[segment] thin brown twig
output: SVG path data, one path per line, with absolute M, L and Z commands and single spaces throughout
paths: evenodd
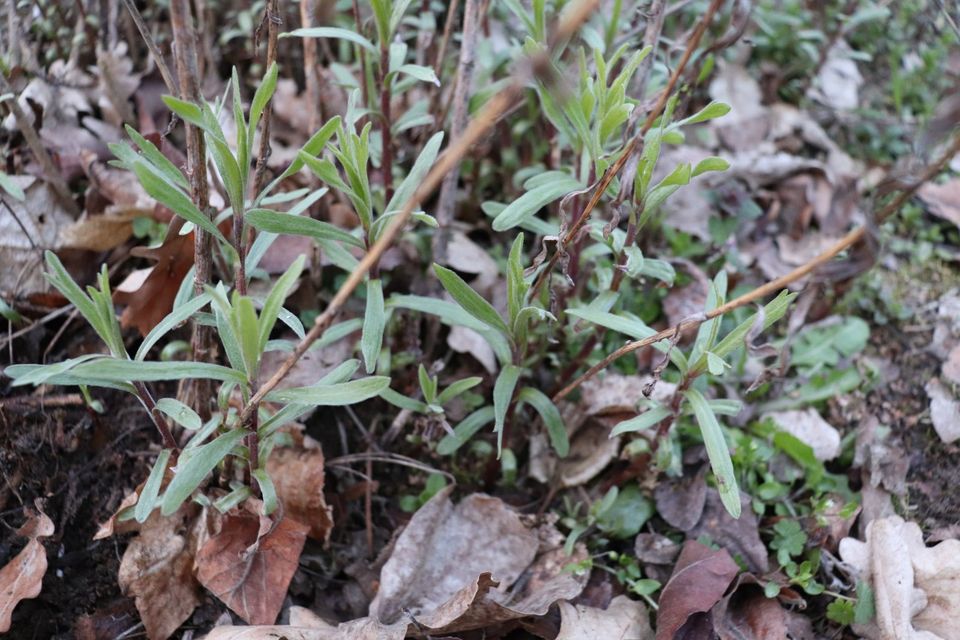
M 488 132 L 504 111 L 511 107 L 522 90 L 530 73 L 543 66 L 547 59 L 544 53 L 531 60 L 529 66 L 516 71 L 511 83 L 491 98 L 469 124 L 461 137 L 453 141 L 436 162 L 420 185 L 344 282 L 323 312 L 316 319 L 310 330 L 272 377 L 261 386 L 244 408 L 240 418 L 242 423 L 275 387 L 283 380 L 301 357 L 329 326 L 370 269 L 397 237 L 418 205 L 426 199 L 439 185 L 446 173 L 453 168 L 476 142 Z M 591 14 L 599 0 L 580 0 L 562 16 L 549 50 L 567 40 Z
M 454 22 L 459 4 L 459 0 L 451 0 L 447 8 L 447 14 L 443 32 L 438 49 L 436 58 L 434 62 L 434 69 L 435 75 L 439 78 L 441 73 L 443 62 L 448 44 L 451 36 Z
M 535 298 L 542 287 L 550 278 L 559 258 L 565 253 L 566 246 L 576 238 L 616 175 L 620 172 L 653 124 L 663 111 L 683 71 L 697 47 L 702 37 L 724 0 L 712 0 L 688 41 L 682 57 L 640 130 L 628 143 L 619 157 L 605 172 L 597 184 L 590 199 L 575 222 L 560 238 L 556 250 L 549 259 L 545 268 L 541 272 L 530 291 L 530 297 Z
M 450 137 L 455 139 L 460 136 L 466 125 L 467 117 L 467 96 L 472 80 L 474 64 L 474 56 L 477 32 L 477 0 L 465 0 L 461 44 L 453 98 L 453 114 L 450 127 Z M 461 163 L 457 163 L 444 178 L 438 199 L 436 213 L 439 228 L 433 239 L 433 259 L 441 263 L 445 262 L 450 232 L 450 226 L 454 218 L 454 211 L 456 192 Z
M 829 248 L 806 263 L 788 273 L 765 284 L 706 313 L 685 319 L 676 325 L 641 340 L 629 342 L 606 357 L 553 396 L 554 402 L 559 401 L 622 356 L 655 344 L 665 339 L 670 339 L 689 328 L 694 328 L 707 321 L 771 295 L 815 271 L 832 260 L 837 255 L 866 238 L 869 229 L 896 213 L 911 196 L 924 184 L 937 175 L 950 160 L 960 152 L 960 134 L 957 134 L 948 148 L 939 158 L 925 169 L 917 180 L 898 194 L 894 199 L 875 214 L 873 222 L 855 228 Z
M 322 117 L 318 70 L 318 49 L 316 40 L 312 38 L 302 38 L 305 83 L 310 109 L 308 127 L 311 132 L 315 131 L 319 128 Z M 300 5 L 301 28 L 309 28 L 313 26 L 313 18 L 315 11 L 316 0 L 301 0 Z
M 133 0 L 122 0 L 123 3 L 147 47 L 149 52 L 155 63 L 167 89 L 171 95 L 179 95 L 178 88 L 173 76 L 143 19 Z

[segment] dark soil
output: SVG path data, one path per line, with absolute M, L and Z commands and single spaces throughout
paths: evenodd
M 101 637 L 114 638 L 139 622 L 132 600 L 122 597 L 116 581 L 124 540 L 113 539 L 92 541 L 99 523 L 105 520 L 136 481 L 146 475 L 147 451 L 152 434 L 137 405 L 121 395 L 108 393 L 101 396 L 107 411 L 101 416 L 80 406 L 53 408 L 4 400 L 0 406 L 0 467 L 5 482 L 0 490 L 3 529 L 0 535 L 0 565 L 4 565 L 21 550 L 25 542 L 13 533 L 25 521 L 25 507 L 32 507 L 36 500 L 55 524 L 55 535 L 44 540 L 49 564 L 39 597 L 24 601 L 14 610 L 10 639 Z M 111 623 L 94 636 L 81 632 L 103 617 Z M 93 616 L 79 625 L 85 616 Z

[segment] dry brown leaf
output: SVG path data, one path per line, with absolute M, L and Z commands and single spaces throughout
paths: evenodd
M 119 585 L 124 594 L 134 598 L 136 606 L 150 640 L 166 640 L 187 620 L 201 601 L 197 582 L 193 575 L 195 535 L 193 529 L 196 511 L 190 504 L 170 516 L 164 517 L 156 510 L 140 527 L 139 534 L 129 544 L 122 559 L 118 576 Z
M 41 591 L 43 578 L 48 565 L 45 549 L 39 539 L 53 535 L 55 526 L 48 516 L 38 506 L 38 511 L 27 510 L 28 519 L 22 527 L 17 531 L 17 535 L 27 537 L 29 541 L 16 557 L 0 570 L 0 633 L 9 631 L 14 608 L 20 601 L 37 597 Z
M 285 515 L 309 527 L 309 537 L 325 542 L 328 538 L 333 525 L 332 510 L 325 502 L 323 493 L 324 483 L 324 455 L 318 446 L 312 449 L 301 449 L 285 448 L 274 451 L 267 462 L 267 471 L 274 485 L 278 496 L 284 507 Z
M 496 262 L 490 256 L 489 252 L 475 243 L 464 233 L 456 231 L 450 237 L 448 248 L 446 265 L 453 269 L 465 273 L 474 274 L 478 277 L 470 284 L 476 289 L 483 293 L 489 290 L 499 279 L 499 270 Z
M 127 241 L 132 234 L 133 229 L 132 224 L 134 219 L 142 213 L 133 209 L 112 214 L 85 216 L 68 227 L 61 230 L 58 240 L 60 248 L 96 251 L 106 251 L 116 247 Z
M 654 634 L 651 628 L 646 607 L 640 602 L 632 600 L 625 596 L 616 596 L 606 610 L 582 605 L 574 605 L 564 601 L 559 604 L 561 616 L 561 629 L 555 640 L 593 640 L 601 638 L 605 640 L 653 640 Z
M 4 202 L 9 209 L 0 206 L 0 291 L 32 293 L 45 290 L 47 285 L 43 275 L 43 249 L 57 246 L 57 239 L 61 231 L 73 222 L 72 218 L 59 204 L 53 190 L 43 181 L 28 176 L 11 176 L 10 180 L 23 190 L 26 198 L 23 202 L 10 198 L 4 198 Z
M 917 195 L 927 206 L 931 214 L 954 224 L 960 227 L 960 179 L 954 179 L 943 183 L 926 182 L 918 191 Z
M 841 440 L 839 432 L 822 418 L 817 410 L 812 408 L 765 413 L 762 419 L 771 419 L 778 429 L 791 435 L 810 447 L 813 451 L 814 456 L 821 461 L 827 461 L 835 458 L 839 455 L 841 447 Z
M 757 579 L 752 574 L 741 574 L 731 592 L 720 600 L 712 610 L 714 629 L 720 640 L 782 640 L 788 637 L 787 617 L 786 612 L 776 598 L 767 598 Z
M 93 540 L 99 540 L 107 538 L 117 534 L 127 533 L 134 530 L 139 527 L 139 523 L 132 519 L 122 521 L 118 520 L 118 516 L 124 511 L 136 504 L 139 498 L 139 493 L 142 489 L 143 483 L 140 484 L 135 491 L 125 496 L 116 510 L 107 521 L 101 524 L 96 534 L 94 535 Z
M 277 389 L 284 389 L 312 385 L 327 373 L 350 357 L 355 347 L 359 331 L 321 348 L 310 349 L 301 357 L 283 380 L 277 385 Z M 287 352 L 278 350 L 265 352 L 261 360 L 260 373 L 260 384 L 264 383 L 275 374 L 280 367 L 291 355 Z
M 706 465 L 703 465 L 680 478 L 664 480 L 658 483 L 654 490 L 654 497 L 658 514 L 670 525 L 683 531 L 687 531 L 695 526 L 700 519 L 703 512 L 707 494 L 707 486 L 705 482 Z
M 631 412 L 636 413 L 638 402 L 645 398 L 644 390 L 653 379 L 649 376 L 630 376 L 618 374 L 609 374 L 601 378 L 593 378 L 585 382 L 581 387 L 581 407 L 584 415 L 589 416 Z M 652 399 L 661 402 L 669 400 L 676 388 L 675 384 L 659 381 L 651 395 Z
M 740 570 L 726 550 L 715 551 L 695 541 L 688 540 L 684 545 L 672 576 L 663 589 L 658 604 L 656 640 L 672 640 L 681 629 L 689 624 L 701 624 L 694 618 L 703 618 L 719 601 Z
M 931 420 L 935 430 L 942 442 L 949 444 L 960 439 L 960 403 L 949 389 L 937 379 L 933 378 L 926 384 L 925 389 L 930 400 L 930 408 Z
M 225 516 L 220 532 L 203 545 L 196 557 L 197 575 L 199 582 L 248 623 L 260 625 L 274 623 L 279 613 L 291 579 L 296 570 L 309 527 L 286 516 L 275 522 L 244 510 Z
M 960 627 L 955 623 L 960 617 L 960 540 L 950 539 L 928 548 L 918 525 L 894 516 L 873 521 L 867 528 L 866 543 L 849 537 L 840 542 L 841 558 L 854 567 L 861 578 L 869 581 L 874 591 L 876 618 L 872 624 L 854 627 L 856 632 L 872 640 L 894 638 L 906 640 L 960 640 Z
M 117 303 L 127 305 L 121 316 L 121 324 L 124 328 L 135 326 L 144 336 L 158 324 L 171 310 L 181 283 L 193 264 L 193 233 L 178 235 L 179 225 L 171 224 L 164 242 L 159 248 L 135 250 L 136 255 L 158 261 L 142 284 L 135 292 L 116 291 L 113 298 Z
M 474 330 L 458 325 L 454 325 L 450 329 L 447 339 L 447 343 L 450 348 L 459 353 L 467 353 L 473 356 L 484 368 L 491 375 L 497 372 L 497 365 L 496 356 L 488 341 Z
M 741 518 L 734 519 L 724 507 L 716 489 L 708 488 L 704 509 L 699 522 L 687 534 L 688 538 L 695 539 L 705 535 L 715 543 L 723 547 L 733 555 L 741 557 L 752 572 L 759 574 L 765 573 L 768 568 L 767 550 L 759 536 L 757 518 L 751 506 L 751 500 L 743 491 L 740 495 L 742 508 Z
M 634 547 L 635 554 L 641 562 L 660 565 L 665 565 L 673 563 L 681 550 L 681 546 L 662 534 L 652 533 L 641 533 L 636 536 Z

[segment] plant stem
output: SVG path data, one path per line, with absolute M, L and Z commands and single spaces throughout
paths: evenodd
M 310 330 L 272 377 L 261 386 L 243 409 L 240 418 L 242 424 L 268 394 L 282 381 L 302 356 L 330 325 L 346 302 L 365 277 L 367 273 L 401 232 L 416 207 L 438 187 L 443 178 L 461 159 L 494 125 L 503 114 L 513 106 L 533 71 L 545 65 L 549 52 L 543 52 L 513 74 L 512 81 L 488 101 L 471 121 L 460 138 L 452 142 L 438 159 L 420 185 L 343 283 L 324 311 L 316 319 Z M 548 51 L 565 42 L 590 17 L 599 0 L 580 0 L 563 14 Z
M 303 54 L 306 91 L 311 109 L 309 115 L 308 128 L 312 133 L 319 128 L 322 117 L 317 58 L 317 41 L 312 38 L 303 38 Z M 301 28 L 308 28 L 312 26 L 316 0 L 301 0 L 300 5 Z
M 132 0 L 122 0 L 122 1 L 146 45 L 149 52 L 162 78 L 167 89 L 171 95 L 179 95 L 177 85 L 163 56 L 156 44 L 139 11 Z
M 155 401 L 145 383 L 141 382 L 132 383 L 141 402 L 147 410 L 159 432 L 163 441 L 164 447 L 175 450 L 179 449 L 176 441 L 172 434 L 163 414 L 158 408 Z
M 392 179 L 392 163 L 391 102 L 392 94 L 390 86 L 392 79 L 388 80 L 389 68 L 389 42 L 380 42 L 380 60 L 379 71 L 380 93 L 381 129 L 381 140 L 382 144 L 381 163 L 382 179 L 385 192 L 385 202 L 389 202 L 393 194 Z
M 467 94 L 470 88 L 474 66 L 474 54 L 476 42 L 477 24 L 476 0 L 466 0 L 464 6 L 461 49 L 459 58 L 453 98 L 453 113 L 450 128 L 450 139 L 456 139 L 461 135 L 467 120 Z M 459 177 L 460 163 L 456 164 L 443 180 L 437 204 L 436 215 L 439 227 L 433 238 L 433 260 L 439 263 L 445 263 L 450 233 L 450 226 L 454 218 L 456 189 Z M 438 58 L 437 67 L 442 63 Z M 442 128 L 442 122 L 438 125 Z
M 683 320 L 676 325 L 644 339 L 630 342 L 616 350 L 553 396 L 554 403 L 560 400 L 622 356 L 637 350 L 674 337 L 683 330 L 694 327 L 784 289 L 792 283 L 808 275 L 829 262 L 840 253 L 866 238 L 869 230 L 897 212 L 910 197 L 925 183 L 935 177 L 960 150 L 960 134 L 955 134 L 951 144 L 941 156 L 924 170 L 916 181 L 897 195 L 892 201 L 878 211 L 870 223 L 857 227 L 829 248 L 800 267 L 706 313 Z
M 170 12 L 174 43 L 175 60 L 181 99 L 198 104 L 201 99 L 198 69 L 196 40 L 189 0 L 171 0 Z M 205 146 L 202 131 L 185 122 L 187 149 L 187 174 L 191 187 L 191 198 L 201 212 L 207 213 L 209 208 L 209 188 L 207 179 Z M 194 230 L 194 290 L 199 295 L 211 280 L 213 244 L 209 233 L 196 226 Z M 180 394 L 188 398 L 192 406 L 204 420 L 209 417 L 209 403 L 213 395 L 211 382 L 206 380 L 192 380 L 189 385 L 181 385 Z M 213 329 L 195 321 L 191 340 L 193 360 L 201 362 L 208 362 L 214 360 Z

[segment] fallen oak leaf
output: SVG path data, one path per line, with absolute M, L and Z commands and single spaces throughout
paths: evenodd
M 203 545 L 196 557 L 197 577 L 200 583 L 249 624 L 260 625 L 273 624 L 279 613 L 290 582 L 297 568 L 300 554 L 310 527 L 291 518 L 280 515 L 276 521 L 243 510 L 226 516 L 220 531 Z
M 689 623 L 697 624 L 696 617 L 704 617 L 721 599 L 740 569 L 725 549 L 715 551 L 696 541 L 688 540 L 684 545 L 672 575 L 662 591 L 657 618 L 656 640 L 672 640 L 681 629 Z
M 196 507 L 188 502 L 177 513 L 164 517 L 157 510 L 140 526 L 139 535 L 130 542 L 123 556 L 118 575 L 118 583 L 124 594 L 133 597 L 149 640 L 166 640 L 189 618 L 200 601 L 199 586 L 193 575 L 193 564 L 196 551 Z
M 18 535 L 29 538 L 27 545 L 14 559 L 0 570 L 0 633 L 10 631 L 13 610 L 20 601 L 37 597 L 41 591 L 43 578 L 48 565 L 45 550 L 39 539 L 53 535 L 55 525 L 37 504 L 37 512 L 28 511 L 28 521 L 17 531 Z
M 271 455 L 267 464 L 267 471 L 274 485 L 278 497 L 284 508 L 284 513 L 289 517 L 309 527 L 308 536 L 322 542 L 327 540 L 333 526 L 332 511 L 325 501 L 323 493 L 324 483 L 324 457 L 321 449 L 317 447 L 312 449 L 302 449 L 286 448 L 275 450 Z

